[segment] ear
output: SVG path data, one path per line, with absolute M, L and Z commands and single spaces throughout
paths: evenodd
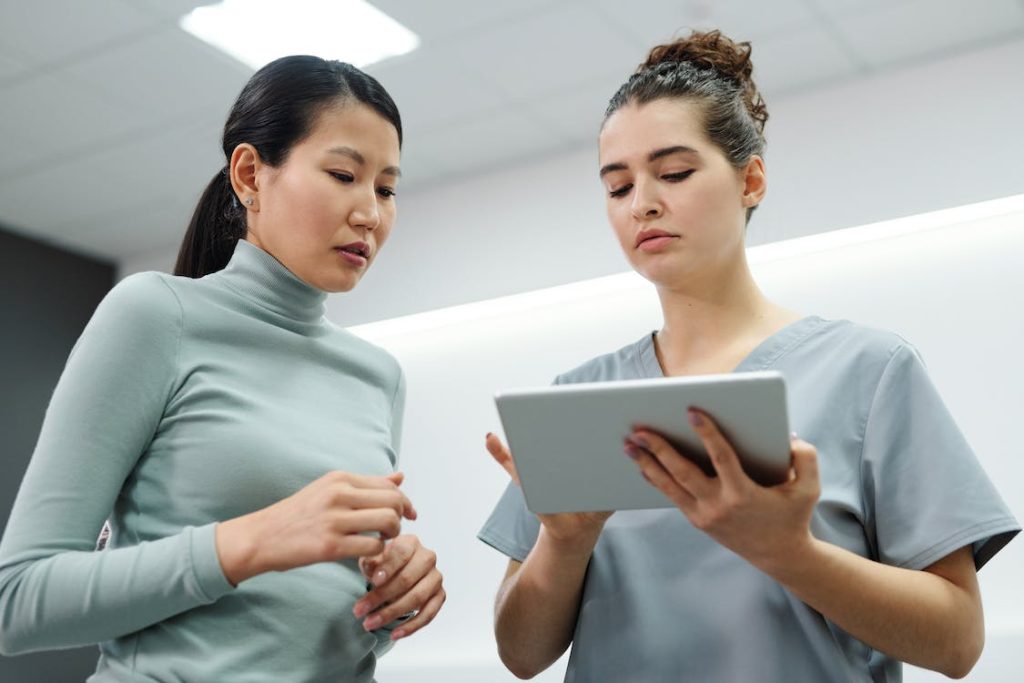
M 230 180 L 235 193 L 239 201 L 246 210 L 258 212 L 259 208 L 259 199 L 258 178 L 259 172 L 264 165 L 255 147 L 248 143 L 241 143 L 233 150 L 230 162 Z
M 747 209 L 756 206 L 762 201 L 767 189 L 766 174 L 764 160 L 759 156 L 753 155 L 741 172 L 743 183 L 742 205 Z

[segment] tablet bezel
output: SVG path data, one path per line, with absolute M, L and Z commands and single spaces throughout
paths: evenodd
M 674 506 L 670 500 L 641 477 L 639 470 L 623 451 L 624 440 L 635 426 L 644 426 L 664 435 L 682 453 L 710 473 L 714 473 L 700 440 L 687 421 L 687 409 L 692 406 L 710 414 L 733 445 L 747 474 L 761 485 L 775 485 L 788 479 L 790 464 L 790 437 L 784 377 L 777 371 L 763 371 L 711 375 L 567 384 L 502 391 L 494 397 L 529 510 L 537 514 L 607 510 L 644 509 Z

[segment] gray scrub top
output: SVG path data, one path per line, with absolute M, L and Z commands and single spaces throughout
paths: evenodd
M 811 523 L 814 536 L 881 563 L 922 570 L 957 549 L 971 544 L 979 569 L 1020 530 L 942 402 L 915 349 L 899 336 L 847 322 L 811 316 L 793 323 L 765 340 L 735 369 L 739 372 L 776 369 L 786 378 L 791 428 L 817 447 L 822 491 Z M 588 568 L 565 681 L 570 682 L 660 683 L 673 682 L 901 681 L 901 664 L 850 636 L 740 557 L 693 527 L 678 509 L 618 511 L 607 521 Z M 510 484 L 478 537 L 514 560 L 524 560 L 536 541 L 540 523 L 526 508 L 519 487 Z M 556 379 L 556 384 L 663 377 L 650 334 L 631 345 L 592 360 Z

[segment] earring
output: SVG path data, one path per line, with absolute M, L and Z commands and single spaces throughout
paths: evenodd
M 252 197 L 245 198 L 245 202 L 246 206 L 252 206 L 253 202 L 254 201 Z

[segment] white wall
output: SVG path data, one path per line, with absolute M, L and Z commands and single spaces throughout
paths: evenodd
M 750 241 L 756 244 L 1013 194 L 1024 188 L 1024 137 L 1019 130 L 1024 117 L 1024 89 L 1019 86 L 1024 58 L 1024 40 L 799 94 L 768 99 L 771 118 L 767 126 L 770 192 L 751 224 Z M 382 257 L 355 292 L 330 299 L 331 317 L 346 324 L 355 324 L 614 273 L 626 267 L 604 217 L 604 198 L 597 176 L 596 143 L 580 150 L 399 193 L 399 221 Z M 167 269 L 173 261 L 177 244 L 122 262 L 121 275 L 145 269 Z
M 422 515 L 410 528 L 438 551 L 450 599 L 431 628 L 403 642 L 381 662 L 381 682 L 415 680 L 423 682 L 514 681 L 496 659 L 491 629 L 491 600 L 507 561 L 474 537 L 504 486 L 505 477 L 483 448 L 483 434 L 500 430 L 491 395 L 500 388 L 547 383 L 554 374 L 634 340 L 661 323 L 657 301 L 651 287 L 633 275 L 606 280 L 603 288 L 588 295 L 571 288 L 453 312 L 440 327 L 422 319 L 359 328 L 358 332 L 390 349 L 405 367 L 409 385 L 402 467 L 407 474 L 406 488 Z M 799 310 L 844 318 L 899 331 L 919 347 L 942 394 L 993 480 L 1019 519 L 1024 519 L 1024 460 L 1016 430 L 1024 404 L 1024 365 L 1019 354 L 1024 342 L 1024 267 L 1024 197 L 1010 214 L 965 222 L 933 219 L 930 231 L 782 258 L 771 256 L 772 246 L 750 251 L 756 277 L 772 299 Z M 969 680 L 983 682 L 1024 680 L 1024 664 L 1018 654 L 1024 639 L 1024 539 L 1016 539 L 980 573 L 988 631 L 987 651 Z M 944 680 L 941 676 L 908 668 L 908 683 Z M 564 661 L 535 680 L 561 681 Z

